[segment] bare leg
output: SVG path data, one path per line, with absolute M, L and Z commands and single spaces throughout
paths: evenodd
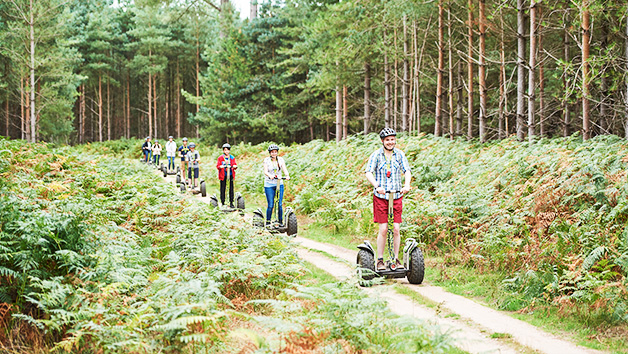
M 388 227 L 388 223 L 379 223 L 379 227 L 377 239 L 377 258 L 383 258 L 383 255 L 385 247 Z
M 394 253 L 396 260 L 398 257 L 400 246 L 400 224 L 398 223 L 394 223 L 393 226 L 393 255 Z

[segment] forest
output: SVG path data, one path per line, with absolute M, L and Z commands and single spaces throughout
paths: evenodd
M 428 132 L 438 136 L 477 138 L 482 142 L 514 135 L 520 140 L 580 133 L 585 140 L 593 136 L 612 134 L 624 137 L 628 132 L 628 44 L 627 6 L 620 2 L 596 0 L 560 1 L 446 1 L 422 2 L 406 0 L 384 2 L 372 0 L 326 1 L 294 0 L 253 3 L 250 17 L 243 20 L 227 0 L 214 3 L 208 0 L 140 1 L 13 0 L 0 3 L 0 90 L 2 133 L 13 138 L 78 143 L 147 136 L 201 137 L 209 143 L 278 141 L 283 142 L 306 142 L 314 139 L 341 140 L 351 134 L 372 132 L 387 126 L 414 133 Z

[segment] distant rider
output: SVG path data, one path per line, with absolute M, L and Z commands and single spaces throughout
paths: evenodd
M 142 151 L 144 155 L 144 162 L 148 164 L 150 156 L 151 152 L 152 146 L 150 139 L 151 140 L 150 136 L 146 138 L 145 141 L 142 146 Z
M 186 174 L 187 176 L 186 171 L 188 171 L 187 167 L 189 166 L 188 162 L 186 158 L 186 155 L 190 150 L 187 144 L 188 144 L 188 140 L 185 136 L 182 140 L 182 146 L 178 147 L 179 155 L 181 158 L 181 170 L 185 178 Z M 186 183 L 189 184 L 189 180 L 186 179 Z
M 279 194 L 277 203 L 278 221 L 281 227 L 283 227 L 283 217 L 282 202 L 284 190 L 283 178 L 285 173 L 285 179 L 289 181 L 289 174 L 284 159 L 278 156 L 279 146 L 275 144 L 271 144 L 268 148 L 270 156 L 265 158 L 263 164 L 263 171 L 265 175 L 264 185 L 264 189 L 267 201 L 266 225 L 270 225 L 274 204 L 274 199 L 277 188 L 279 185 Z
M 173 136 L 169 136 L 168 139 L 169 140 L 166 144 L 166 153 L 168 161 L 168 170 L 174 170 L 175 168 L 175 160 L 177 148 L 176 142 L 173 140 Z
M 194 176 L 193 182 L 192 189 L 196 189 L 199 176 L 199 164 L 200 156 L 199 152 L 195 149 L 196 145 L 195 143 L 190 143 L 189 150 L 185 156 L 187 161 L 189 165 L 188 170 L 188 177 L 191 181 Z
M 223 154 L 218 157 L 216 166 L 218 170 L 220 185 L 220 192 L 221 204 L 224 205 L 225 203 L 225 198 L 227 179 L 229 182 L 229 195 L 230 207 L 234 209 L 234 185 L 235 171 L 237 168 L 237 164 L 234 156 L 229 153 L 231 148 L 230 144 L 226 143 L 222 145 L 223 150 Z
M 159 165 L 162 148 L 161 144 L 156 140 L 155 141 L 151 150 L 152 150 L 153 158 L 153 163 L 157 166 Z
M 384 128 L 379 135 L 384 146 L 371 154 L 365 171 L 367 180 L 374 186 L 373 205 L 374 222 L 379 224 L 379 230 L 377 240 L 377 270 L 385 270 L 386 267 L 383 260 L 383 256 L 388 228 L 388 196 L 387 191 L 402 191 L 394 194 L 393 211 L 393 251 L 397 268 L 403 268 L 403 264 L 399 261 L 398 256 L 400 244 L 400 227 L 402 211 L 402 196 L 410 190 L 411 172 L 408 161 L 403 151 L 396 148 L 396 132 L 390 128 Z M 401 174 L 404 174 L 404 186 L 401 185 Z

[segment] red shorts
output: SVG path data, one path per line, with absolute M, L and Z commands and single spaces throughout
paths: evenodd
M 377 197 L 378 196 L 373 195 L 373 207 L 374 223 L 388 223 L 388 200 Z M 393 200 L 393 223 L 401 223 L 402 221 L 401 214 L 402 216 L 402 201 L 403 197 Z

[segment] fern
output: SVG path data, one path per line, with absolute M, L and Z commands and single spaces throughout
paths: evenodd
M 598 247 L 592 250 L 587 256 L 584 260 L 582 267 L 583 269 L 587 271 L 591 269 L 595 264 L 597 262 L 606 254 L 607 250 L 605 246 L 598 246 Z

